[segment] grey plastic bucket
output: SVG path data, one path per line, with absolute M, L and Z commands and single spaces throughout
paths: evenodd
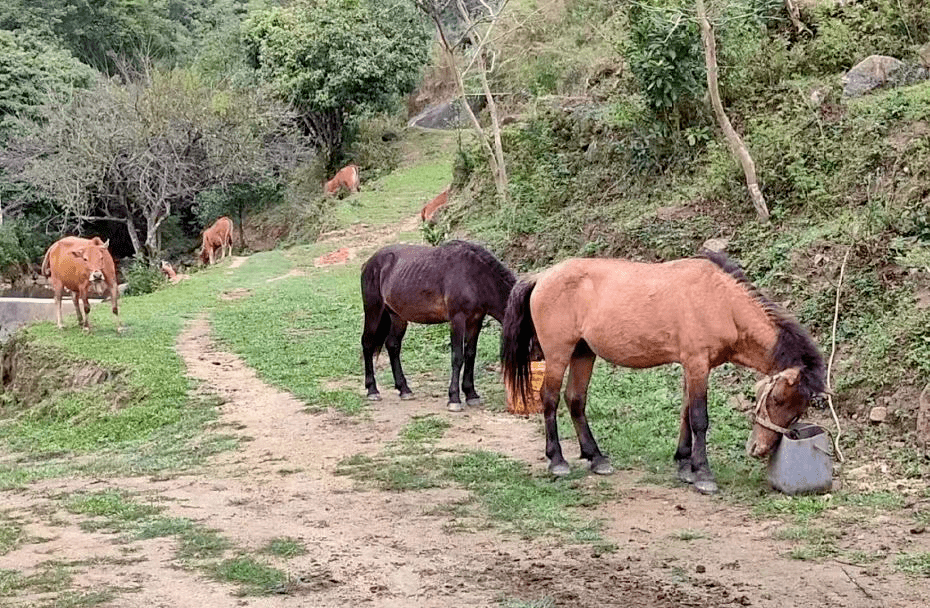
M 773 452 L 768 463 L 768 480 L 772 487 L 779 491 L 789 495 L 830 491 L 832 484 L 832 445 L 826 430 L 818 425 L 803 423 L 793 423 L 789 429 L 789 433 L 783 436 Z

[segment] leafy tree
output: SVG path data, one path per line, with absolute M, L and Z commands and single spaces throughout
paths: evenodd
M 49 102 L 49 96 L 68 95 L 73 88 L 88 88 L 93 84 L 96 73 L 92 69 L 71 56 L 69 52 L 58 48 L 31 32 L 23 31 L 16 32 L 0 30 L 0 102 L 0 140 L 4 140 L 26 122 L 38 120 L 42 104 Z
M 279 96 L 297 109 L 305 132 L 321 150 L 332 168 L 342 147 L 345 128 L 350 119 L 367 111 L 382 111 L 390 108 L 399 97 L 410 92 L 417 84 L 421 69 L 427 61 L 429 37 L 425 25 L 410 2 L 377 0 L 295 0 L 292 4 L 263 11 L 250 18 L 246 24 L 245 42 L 250 63 L 273 88 Z

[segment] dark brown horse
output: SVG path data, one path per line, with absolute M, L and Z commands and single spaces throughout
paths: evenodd
M 389 354 L 395 385 L 402 399 L 411 398 L 412 394 L 402 370 L 400 358 L 401 343 L 409 322 L 430 324 L 451 322 L 452 371 L 449 392 L 448 408 L 452 411 L 462 411 L 459 389 L 459 376 L 463 366 L 461 385 L 468 405 L 480 405 L 480 398 L 474 388 L 474 367 L 479 334 L 485 315 L 490 315 L 502 323 L 508 297 L 516 279 L 513 273 L 484 248 L 462 241 L 450 241 L 438 247 L 411 245 L 392 245 L 375 252 L 362 268 L 361 285 L 365 316 L 362 338 L 362 346 L 365 365 L 365 384 L 370 400 L 380 400 L 374 376 L 373 357 L 385 345 Z
M 722 254 L 707 252 L 698 257 L 659 264 L 649 264 L 611 259 L 569 259 L 542 273 L 534 282 L 520 282 L 512 289 L 502 333 L 503 374 L 510 385 L 527 394 L 531 342 L 535 335 L 546 359 L 546 371 L 540 393 L 544 408 L 547 454 L 551 473 L 561 476 L 570 472 L 558 440 L 556 413 L 565 369 L 570 370 L 564 395 L 579 439 L 582 457 L 589 460 L 594 473 L 608 474 L 614 469 L 599 450 L 585 416 L 586 393 L 596 356 L 625 367 L 646 368 L 676 362 L 683 366 L 684 392 L 678 448 L 675 454 L 679 477 L 706 494 L 717 489 L 706 455 L 708 377 L 711 370 L 727 361 L 746 366 L 770 376 L 757 404 L 747 453 L 758 458 L 767 454 L 792 422 L 803 414 L 811 399 L 824 392 L 825 374 L 822 357 L 808 333 L 798 323 L 759 293 L 739 268 Z

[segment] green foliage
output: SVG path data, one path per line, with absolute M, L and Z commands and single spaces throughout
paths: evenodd
M 399 98 L 413 90 L 427 58 L 429 36 L 421 17 L 410 3 L 390 4 L 368 0 L 300 0 L 284 7 L 275 7 L 252 16 L 246 24 L 245 40 L 250 63 L 274 89 L 279 97 L 294 105 L 304 118 L 304 125 L 314 143 L 323 149 L 330 169 L 335 168 L 335 160 L 342 147 L 345 126 L 349 117 L 392 109 Z
M 697 22 L 690 16 L 691 4 L 672 1 L 654 6 L 634 4 L 630 10 L 630 33 L 629 48 L 624 49 L 630 61 L 631 69 L 639 81 L 641 90 L 649 106 L 656 114 L 674 126 L 690 126 L 701 113 L 700 99 L 705 89 L 703 54 Z
M 827 74 L 844 70 L 872 54 L 890 55 L 902 59 L 911 59 L 913 49 L 930 40 L 930 6 L 921 0 L 864 0 L 842 4 L 836 3 L 817 3 L 811 14 L 812 26 L 817 33 L 806 50 L 805 67 L 819 74 Z
M 166 277 L 155 264 L 142 256 L 134 257 L 128 269 L 126 270 L 125 275 L 128 285 L 125 295 L 130 296 L 135 296 L 148 294 L 153 292 L 167 283 Z
M 28 123 L 41 119 L 41 106 L 56 97 L 68 95 L 75 88 L 89 88 L 93 82 L 95 73 L 91 68 L 77 60 L 67 51 L 58 48 L 29 31 L 8 31 L 0 29 L 0 90 L 4 91 L 0 99 L 0 142 L 13 134 L 28 131 Z
M 307 553 L 307 549 L 304 543 L 297 539 L 285 537 L 271 539 L 262 552 L 286 559 L 303 555 Z

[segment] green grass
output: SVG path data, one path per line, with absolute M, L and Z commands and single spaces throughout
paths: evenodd
M 306 554 L 307 549 L 304 543 L 297 539 L 285 537 L 271 539 L 261 552 L 265 553 L 286 559 Z
M 88 516 L 95 518 L 82 523 L 82 528 L 93 530 L 122 531 L 144 520 L 152 517 L 162 511 L 164 507 L 148 504 L 139 504 L 128 499 L 127 495 L 114 490 L 108 490 L 103 492 L 73 495 L 64 500 L 64 507 L 71 513 Z
M 920 553 L 904 554 L 897 557 L 895 561 L 895 567 L 900 571 L 910 575 L 925 577 L 930 577 L 930 552 L 924 552 Z
M 286 578 L 285 574 L 281 571 L 256 560 L 248 556 L 240 556 L 222 561 L 211 568 L 210 573 L 218 580 L 235 583 L 239 585 L 241 595 L 263 595 L 273 593 L 284 585 Z
M 36 478 L 59 475 L 61 470 L 50 470 L 46 462 L 50 456 L 97 455 L 92 473 L 137 474 L 167 468 L 181 469 L 201 463 L 206 456 L 234 445 L 227 437 L 214 441 L 205 437 L 204 426 L 215 418 L 214 403 L 192 397 L 192 385 L 173 346 L 184 324 L 202 311 L 219 306 L 218 295 L 224 290 L 242 284 L 258 283 L 285 273 L 291 265 L 281 254 L 257 255 L 233 274 L 226 274 L 227 263 L 192 275 L 192 279 L 145 296 L 121 298 L 120 304 L 125 332 L 117 335 L 111 314 L 103 306 L 93 309 L 94 329 L 87 335 L 69 323 L 61 332 L 48 322 L 25 328 L 15 342 L 20 351 L 22 373 L 33 373 L 38 378 L 22 377 L 17 386 L 23 393 L 8 393 L 0 414 L 7 422 L 0 426 L 0 440 L 7 450 L 24 454 L 27 460 L 20 466 L 0 470 L 0 482 L 5 486 L 24 483 Z M 89 366 L 109 372 L 102 383 L 72 388 L 66 371 Z M 88 459 L 61 458 L 61 469 L 89 467 Z
M 21 521 L 11 518 L 5 514 L 0 514 L 0 556 L 4 555 L 10 552 L 22 543 L 25 539 L 25 535 Z
M 428 443 L 432 443 L 441 439 L 445 431 L 452 425 L 448 420 L 441 418 L 434 414 L 425 414 L 427 415 L 416 416 L 401 430 L 399 438 L 402 442 L 409 445 L 414 445 Z
M 195 525 L 180 531 L 179 544 L 176 555 L 181 561 L 200 560 L 206 560 L 220 557 L 228 549 L 232 547 L 230 541 L 217 530 Z
M 567 480 L 554 480 L 546 473 L 535 473 L 529 465 L 492 452 L 476 451 L 461 453 L 422 453 L 417 450 L 396 452 L 389 450 L 377 456 L 356 455 L 339 462 L 336 472 L 389 491 L 409 491 L 452 485 L 468 490 L 473 496 L 485 519 L 507 531 L 526 538 L 552 534 L 577 542 L 593 544 L 611 550 L 601 535 L 601 523 L 577 509 L 597 505 L 608 496 L 602 487 L 584 483 L 584 474 L 576 474 Z M 461 512 L 461 505 L 455 505 L 456 512 Z

